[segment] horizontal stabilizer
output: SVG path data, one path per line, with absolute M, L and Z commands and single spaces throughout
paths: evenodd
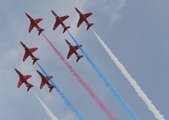
M 33 85 L 29 83 L 25 85 L 27 86 L 27 93 L 31 88 L 32 86 L 33 88 Z
M 93 24 L 94 26 L 94 23 L 89 23 L 87 27 L 87 31 Z
M 68 28 L 69 30 L 70 26 L 65 26 L 63 32 L 64 33 Z
M 32 59 L 33 61 L 32 65 L 33 63 L 33 66 L 35 62 L 41 58 L 37 58 L 35 57 Z
M 48 88 L 50 88 L 49 91 L 50 93 L 53 89 L 54 88 L 56 87 L 50 84 L 49 86 L 48 84 Z
M 36 29 L 39 31 L 38 33 L 38 37 L 41 33 L 41 32 L 45 30 L 45 29 L 40 28 Z
M 82 55 L 78 55 L 77 58 L 76 62 L 80 61 L 78 60 L 84 56 Z

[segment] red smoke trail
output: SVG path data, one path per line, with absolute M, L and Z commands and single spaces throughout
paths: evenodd
M 51 46 L 57 54 L 68 68 L 69 68 L 70 72 L 72 72 L 75 77 L 77 78 L 78 82 L 80 82 L 83 86 L 89 93 L 91 96 L 100 107 L 108 116 L 110 120 L 116 120 L 116 118 L 112 116 L 111 112 L 108 110 L 104 104 L 105 103 L 102 103 L 99 99 L 94 93 L 90 87 L 88 86 L 87 85 L 85 82 L 78 74 L 73 68 L 65 59 L 61 54 L 50 41 L 43 33 L 42 34 L 45 38 L 47 41 Z

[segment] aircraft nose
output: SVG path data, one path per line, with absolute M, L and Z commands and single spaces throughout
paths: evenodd
M 28 15 L 25 11 L 26 16 L 28 16 Z
M 68 43 L 67 39 L 64 40 Z
M 40 72 L 38 70 L 35 71 Z
M 22 44 L 23 44 L 21 40 L 20 42 Z
M 15 71 L 18 71 L 16 70 L 18 69 L 14 68 Z

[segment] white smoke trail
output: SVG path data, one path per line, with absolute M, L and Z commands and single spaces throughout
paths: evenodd
M 38 96 L 34 93 L 37 98 L 45 110 L 46 112 L 52 120 L 59 120 L 50 110 L 42 101 Z
M 145 103 L 149 109 L 154 115 L 158 120 L 165 120 L 158 110 L 156 108 L 151 101 L 141 89 L 135 80 L 133 79 L 125 68 L 118 60 L 108 47 L 103 41 L 96 33 L 92 28 L 93 33 L 94 33 L 98 40 L 101 44 L 105 50 L 109 55 L 114 62 L 121 71 L 122 73 L 127 79 L 134 88 L 135 90 L 138 94 L 138 96 L 140 96 Z

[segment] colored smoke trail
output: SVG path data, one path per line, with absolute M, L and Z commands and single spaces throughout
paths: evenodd
M 138 94 L 138 96 L 140 96 L 147 106 L 152 113 L 153 111 L 154 116 L 159 120 L 165 120 L 163 117 L 153 104 L 152 102 L 146 95 L 134 79 L 133 79 L 125 68 L 118 60 L 108 47 L 103 41 L 96 33 L 92 28 L 93 33 L 94 33 L 101 44 L 106 51 L 117 66 L 121 71 L 122 73 L 127 79 L 134 88 L 135 90 Z
M 54 50 L 56 53 L 68 68 L 69 68 L 70 72 L 72 72 L 75 77 L 77 78 L 78 82 L 82 84 L 82 85 L 89 93 L 91 97 L 92 97 L 102 110 L 106 113 L 110 120 L 116 120 L 116 118 L 112 116 L 111 112 L 108 110 L 104 104 L 105 103 L 102 103 L 99 99 L 94 93 L 92 90 L 85 82 L 78 74 L 73 68 L 66 60 L 56 48 L 44 34 L 42 32 L 42 34 L 50 45 Z
M 41 104 L 45 110 L 46 112 L 52 120 L 59 120 L 51 111 L 42 101 L 35 93 L 34 94 Z
M 84 120 L 84 119 L 80 114 L 75 108 L 72 104 L 65 96 L 61 91 L 56 85 L 53 81 L 54 80 L 50 79 L 51 84 L 55 86 L 56 92 L 58 92 L 61 96 L 61 97 L 71 109 L 74 114 L 75 112 L 76 117 L 77 116 L 79 120 Z M 42 68 L 38 62 L 36 62 L 38 66 L 45 75 L 45 76 L 49 76 L 48 75 L 44 69 Z
M 131 109 L 121 97 L 120 95 L 115 89 L 109 82 L 105 77 L 100 71 L 98 68 L 92 61 L 87 54 L 80 46 L 73 36 L 72 36 L 68 30 L 67 31 L 68 33 L 76 44 L 80 47 L 79 48 L 85 56 L 86 58 L 92 66 L 96 71 L 97 73 L 100 77 L 101 79 L 102 77 L 102 79 L 106 85 L 111 91 L 118 100 L 129 114 L 132 118 L 134 120 L 138 120 L 138 118 L 135 114 Z

